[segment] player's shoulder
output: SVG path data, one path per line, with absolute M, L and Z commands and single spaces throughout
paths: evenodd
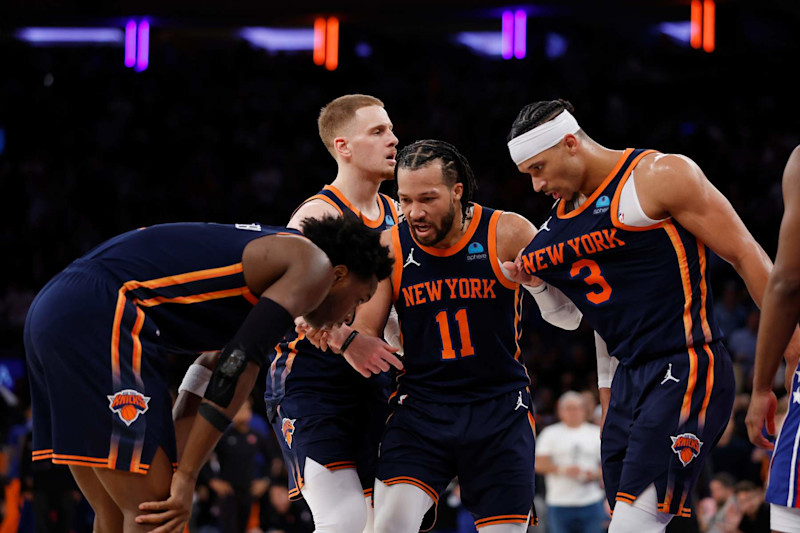
M 638 181 L 639 177 L 659 179 L 671 176 L 691 174 L 698 170 L 698 166 L 692 159 L 685 155 L 670 153 L 653 152 L 644 156 L 640 162 L 636 165 L 635 172 Z
M 294 212 L 287 226 L 296 229 L 301 229 L 303 221 L 308 218 L 318 219 L 327 216 L 332 216 L 336 217 L 341 216 L 341 211 L 337 209 L 334 205 L 320 198 L 313 197 L 300 205 Z

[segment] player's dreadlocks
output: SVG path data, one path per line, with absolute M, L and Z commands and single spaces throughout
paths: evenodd
M 466 213 L 474 192 L 478 187 L 472 170 L 467 160 L 453 145 L 441 140 L 426 139 L 417 141 L 403 148 L 396 157 L 397 164 L 395 168 L 395 189 L 397 185 L 397 174 L 400 167 L 415 170 L 439 160 L 442 167 L 445 182 L 450 186 L 460 182 L 463 186 L 463 194 L 461 200 L 462 215 L 466 218 Z
M 513 123 L 507 139 L 509 141 L 558 116 L 562 111 L 566 110 L 574 114 L 574 108 L 570 102 L 562 99 L 547 101 L 541 101 L 526 105 L 519 113 Z

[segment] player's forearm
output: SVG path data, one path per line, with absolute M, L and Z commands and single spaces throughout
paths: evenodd
M 757 339 L 757 345 L 754 369 L 754 380 L 753 387 L 754 391 L 771 391 L 774 378 L 789 341 L 796 329 L 800 312 L 800 283 L 785 279 L 780 276 L 774 276 L 769 281 L 765 292 Z
M 194 420 L 178 470 L 195 479 L 223 433 L 202 416 L 197 416 Z M 259 373 L 259 366 L 251 361 L 239 379 L 234 393 L 229 405 L 225 407 L 203 400 L 204 403 L 208 402 L 222 414 L 230 420 L 236 414 L 252 391 L 254 385 Z
M 758 307 L 761 309 L 768 279 L 773 267 L 772 262 L 760 246 L 754 240 L 742 247 L 744 252 L 730 262 L 744 282 L 751 297 Z

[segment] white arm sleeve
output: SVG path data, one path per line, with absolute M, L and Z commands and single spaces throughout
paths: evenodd
M 620 362 L 615 358 L 610 356 L 605 342 L 596 331 L 594 332 L 597 363 L 598 388 L 610 388 L 617 367 Z
M 401 334 L 398 315 L 394 306 L 392 306 L 390 312 L 384 331 L 384 338 L 387 343 L 395 347 L 400 348 L 397 353 L 403 356 L 403 348 L 401 338 Z
M 544 320 L 557 327 L 567 330 L 576 330 L 582 321 L 582 314 L 570 299 L 565 296 L 560 290 L 545 283 L 541 285 L 536 287 L 531 287 L 526 285 L 522 285 L 535 299 Z M 501 262 L 500 267 L 504 275 L 511 281 L 508 275 L 508 271 L 503 267 Z

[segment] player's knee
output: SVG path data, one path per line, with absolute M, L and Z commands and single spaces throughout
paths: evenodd
M 324 510 L 317 509 L 314 514 L 315 532 L 320 533 L 346 533 L 363 532 L 367 523 L 367 511 L 365 501 L 361 496 L 356 497 L 348 497 L 344 499 L 336 501 L 336 504 Z
M 388 486 L 376 480 L 375 493 L 375 502 L 374 533 L 418 533 L 426 511 L 434 502 L 427 494 L 412 485 L 400 484 Z
M 645 510 L 640 507 L 621 502 L 616 503 L 613 517 L 609 526 L 608 533 L 663 533 L 667 526 L 673 515 L 659 512 L 655 510 Z

